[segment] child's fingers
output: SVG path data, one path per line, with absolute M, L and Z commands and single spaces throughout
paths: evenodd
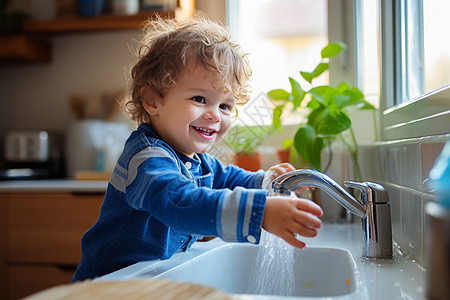
M 323 214 L 323 212 L 320 206 L 313 202 L 309 200 L 303 199 L 297 199 L 296 204 L 296 208 L 300 210 L 308 212 L 318 217 L 321 217 Z
M 315 190 L 315 187 L 311 186 L 302 186 L 298 188 L 295 192 L 295 193 L 297 197 L 301 197 L 301 195 L 304 191 L 311 190 Z
M 294 233 L 290 232 L 286 232 L 284 235 L 280 236 L 285 241 L 292 246 L 297 248 L 304 249 L 306 246 L 306 244 L 296 238 Z
M 309 213 L 302 211 L 298 211 L 294 216 L 294 218 L 295 222 L 304 227 L 315 230 L 315 229 L 319 229 L 322 227 L 322 223 L 320 219 L 317 217 Z
M 295 168 L 289 163 L 281 163 L 270 168 L 269 170 L 273 172 L 274 174 L 274 175 L 273 179 L 284 174 L 295 170 Z
M 289 163 L 283 163 L 278 165 L 282 167 L 285 169 L 285 173 L 289 172 L 294 171 L 296 170 L 294 166 Z
M 315 227 L 318 225 L 313 226 L 309 226 L 303 223 L 298 222 L 294 222 L 296 223 L 290 226 L 291 231 L 297 234 L 302 236 L 311 238 L 317 236 L 318 232 L 318 230 L 320 227 L 322 225 L 319 225 L 319 227 Z

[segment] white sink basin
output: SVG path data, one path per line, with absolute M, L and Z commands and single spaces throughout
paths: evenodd
M 347 250 L 328 248 L 286 249 L 288 254 L 278 253 L 269 260 L 265 259 L 273 249 L 247 244 L 225 244 L 204 253 L 173 268 L 154 276 L 155 272 L 143 273 L 138 277 L 167 278 L 174 281 L 187 282 L 205 285 L 233 294 L 275 295 L 294 296 L 336 296 L 352 293 L 355 289 L 355 264 L 351 255 Z
M 360 224 L 339 225 L 325 223 L 316 238 L 301 238 L 308 246 L 305 250 L 294 249 L 288 246 L 291 251 L 268 253 L 263 245 L 272 245 L 272 243 L 258 245 L 227 243 L 217 239 L 207 242 L 196 242 L 189 251 L 176 253 L 168 260 L 143 261 L 101 277 L 95 280 L 128 280 L 138 278 L 167 278 L 184 282 L 198 283 L 211 286 L 231 294 L 233 300 L 269 300 L 288 299 L 283 295 L 289 295 L 294 299 L 315 300 L 319 299 L 354 300 L 366 299 L 377 300 L 391 299 L 408 300 L 425 300 L 425 271 L 413 260 L 396 252 L 396 258 L 391 260 L 372 260 L 361 257 L 362 249 L 362 233 Z

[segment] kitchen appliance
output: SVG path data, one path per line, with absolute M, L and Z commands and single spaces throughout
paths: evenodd
M 66 165 L 66 175 L 70 178 L 77 178 L 78 172 L 93 171 L 111 173 L 122 150 L 126 140 L 131 132 L 131 128 L 127 123 L 115 122 L 110 122 L 99 120 L 80 120 L 70 125 L 66 133 L 65 149 Z
M 15 130 L 6 133 L 3 143 L 3 168 L 0 172 L 0 180 L 17 179 L 54 178 L 63 177 L 62 141 L 62 137 L 58 134 L 42 130 Z

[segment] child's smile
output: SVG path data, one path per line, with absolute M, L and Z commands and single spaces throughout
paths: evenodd
M 143 103 L 146 110 L 150 114 L 151 124 L 161 137 L 173 147 L 179 151 L 191 157 L 196 153 L 206 153 L 212 146 L 220 141 L 228 130 L 231 123 L 231 113 L 235 105 L 235 100 L 233 96 L 214 87 L 216 77 L 211 73 L 202 67 L 197 65 L 195 68 L 189 68 L 180 74 L 175 86 L 168 91 L 162 102 L 160 101 L 152 101 L 151 94 L 143 93 Z
M 207 139 L 211 139 L 216 131 L 215 130 L 206 128 L 193 126 L 195 130 L 197 130 L 200 135 Z

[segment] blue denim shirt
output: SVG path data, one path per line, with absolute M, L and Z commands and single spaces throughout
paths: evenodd
M 176 251 L 188 249 L 199 236 L 217 236 L 226 241 L 258 243 L 267 192 L 260 189 L 264 171 L 252 172 L 246 171 L 235 166 L 223 166 L 218 159 L 208 154 L 196 154 L 193 159 L 176 151 L 161 139 L 150 125 L 143 123 L 130 136 L 110 178 L 99 218 L 94 226 L 85 233 L 82 239 L 82 257 L 73 280 L 78 281 L 101 276 L 140 261 L 170 258 Z

